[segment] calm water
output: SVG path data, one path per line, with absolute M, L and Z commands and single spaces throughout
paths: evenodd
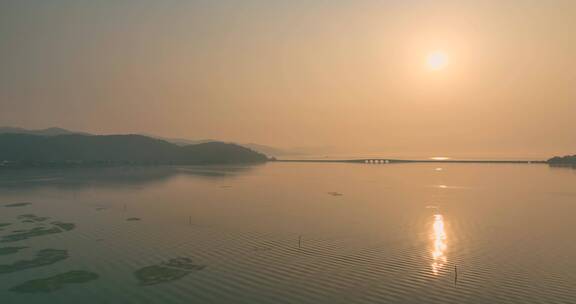
M 0 248 L 12 247 L 14 252 L 0 255 L 0 303 L 456 303 L 576 303 L 576 170 L 549 167 L 545 165 L 404 164 L 382 165 L 273 163 L 250 168 L 234 167 L 200 167 L 12 171 L 0 173 L 0 213 L 0 234 Z M 39 292 L 38 283 L 23 284 L 31 280 L 47 278 L 79 269 L 93 276 L 75 283 L 69 279 L 53 292 Z M 45 249 L 59 250 L 60 255 L 38 258 L 46 253 Z

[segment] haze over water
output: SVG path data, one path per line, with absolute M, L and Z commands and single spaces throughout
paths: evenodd
M 32 204 L 1 208 L 0 223 L 9 223 L 0 234 L 1 246 L 27 247 L 14 254 L 0 256 L 0 267 L 22 260 L 30 260 L 36 252 L 48 248 L 68 251 L 68 257 L 50 264 L 0 274 L 0 298 L 3 303 L 136 303 L 151 302 L 174 303 L 572 303 L 576 297 L 576 245 L 573 241 L 573 216 L 576 212 L 574 182 L 576 170 L 545 165 L 477 164 L 399 164 L 377 165 L 333 163 L 327 164 L 269 163 L 253 167 L 171 167 L 9 171 L 0 175 L 0 204 L 27 202 Z M 57 292 L 35 294 L 6 291 L 21 283 L 71 270 L 84 270 L 98 274 L 98 279 L 83 283 L 69 284 Z M 139 270 L 178 258 L 189 258 L 192 263 L 182 276 L 167 277 L 164 282 L 142 280 L 137 274 Z M 6 243 L 13 231 L 47 223 L 54 220 L 76 224 L 73 230 Z M 26 214 L 51 218 L 41 223 L 27 223 L 17 216 Z

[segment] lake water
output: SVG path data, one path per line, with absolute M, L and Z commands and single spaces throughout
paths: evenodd
M 5 171 L 0 175 L 0 303 L 576 303 L 576 170 L 543 165 L 471 164 L 401 164 L 375 165 L 332 163 L 271 163 L 254 167 L 179 167 Z

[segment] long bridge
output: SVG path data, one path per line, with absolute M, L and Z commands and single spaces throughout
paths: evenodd
M 349 163 L 372 164 L 374 165 L 379 164 L 410 163 L 484 163 L 488 164 L 492 163 L 509 164 L 544 164 L 548 161 L 540 160 L 469 160 L 447 159 L 438 160 L 436 159 L 408 160 L 382 158 L 364 158 L 360 159 L 275 159 L 271 161 L 280 162 L 301 162 L 324 163 Z

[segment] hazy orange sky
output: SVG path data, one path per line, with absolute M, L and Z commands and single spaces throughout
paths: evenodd
M 576 152 L 576 1 L 405 1 L 321 1 L 207 0 L 203 1 L 113 0 L 4 0 L 0 2 L 0 125 L 40 128 L 53 126 L 98 133 L 146 133 L 195 139 L 209 138 L 240 142 L 253 142 L 281 147 L 323 147 L 333 153 L 378 153 L 385 155 L 514 156 L 546 156 Z M 438 50 L 448 57 L 447 67 L 432 71 L 425 58 Z

